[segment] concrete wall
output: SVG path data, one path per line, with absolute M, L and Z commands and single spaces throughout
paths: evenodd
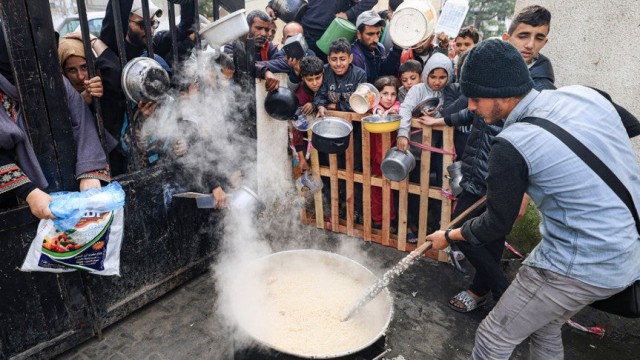
M 612 0 L 608 1 L 582 0 L 516 0 L 516 12 L 526 6 L 536 4 L 546 7 L 552 14 L 549 42 L 541 52 L 551 59 L 555 73 L 557 86 L 576 84 L 595 86 L 608 92 L 615 101 L 640 117 L 640 14 L 637 0 Z M 640 141 L 637 137 L 634 141 L 636 154 L 640 154 Z

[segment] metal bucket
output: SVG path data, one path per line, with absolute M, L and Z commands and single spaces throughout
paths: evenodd
M 336 17 L 331 23 L 327 29 L 316 43 L 317 47 L 321 50 L 328 55 L 330 46 L 333 41 L 339 38 L 344 38 L 350 43 L 352 43 L 355 37 L 356 32 L 356 28 L 354 24 L 347 20 L 340 18 Z
M 412 48 L 425 41 L 433 34 L 437 21 L 437 13 L 429 1 L 419 0 L 406 0 L 394 11 L 393 16 L 389 24 L 389 34 L 394 44 L 403 48 Z
M 286 23 L 294 21 L 298 21 L 299 22 L 302 16 L 308 5 L 306 1 L 302 0 L 272 0 L 271 7 L 275 13 L 277 18 L 279 18 Z
M 199 32 L 201 38 L 205 39 L 212 48 L 217 48 L 238 38 L 245 35 L 249 32 L 249 26 L 246 20 L 245 11 L 244 9 L 240 9 L 224 17 L 217 20 L 206 27 Z
M 137 57 L 128 62 L 125 66 L 122 72 L 121 81 L 122 88 L 128 99 L 135 102 L 141 101 L 145 102 L 162 100 L 165 96 L 170 86 L 170 82 L 168 74 L 156 60 L 146 57 Z
M 374 107 L 378 105 L 381 97 L 379 92 L 375 86 L 371 84 L 367 83 L 360 83 L 355 90 L 351 95 L 349 99 L 349 103 L 352 108 L 356 113 L 363 114 L 367 112 Z
M 408 151 L 406 152 L 400 150 L 396 147 L 392 147 L 387 152 L 380 166 L 382 172 L 385 177 L 393 181 L 400 181 L 404 180 L 415 167 L 416 161 L 412 153 Z
M 270 285 L 284 274 L 303 274 L 311 271 L 312 282 L 321 282 L 327 278 L 343 278 L 354 284 L 354 289 L 359 294 L 375 283 L 378 279 L 372 272 L 360 264 L 348 258 L 329 252 L 317 250 L 290 250 L 276 253 L 249 263 L 238 272 L 228 293 L 231 304 L 231 312 L 241 330 L 260 344 L 276 351 L 297 357 L 319 359 L 343 357 L 353 354 L 372 345 L 381 337 L 385 335 L 393 315 L 393 301 L 389 290 L 385 289 L 357 315 L 348 321 L 356 321 L 358 333 L 361 341 L 348 347 L 341 343 L 336 343 L 330 350 L 316 351 L 307 348 L 314 344 L 296 343 L 297 349 L 292 349 L 276 339 L 270 338 L 274 327 L 281 325 L 266 321 L 264 314 L 275 309 L 265 308 L 266 304 L 261 296 L 263 292 L 268 293 Z M 302 327 L 298 331 L 304 336 L 314 334 L 315 328 Z M 286 323 L 289 313 L 286 308 L 282 308 L 282 319 L 277 319 Z M 331 288 L 333 284 L 327 284 L 327 296 L 331 296 L 336 292 Z M 302 294 L 305 290 L 293 288 L 294 293 Z M 347 309 L 352 304 L 348 300 L 344 305 Z M 358 295 L 353 300 L 354 304 L 358 299 Z M 256 293 L 256 288 L 261 290 Z M 339 312 L 343 309 L 335 309 Z

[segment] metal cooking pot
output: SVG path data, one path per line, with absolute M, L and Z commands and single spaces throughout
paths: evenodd
M 312 133 L 312 145 L 320 152 L 332 154 L 342 153 L 348 148 L 350 140 L 350 135 L 353 129 L 353 125 L 344 119 L 336 117 L 325 117 L 320 120 L 315 121 L 311 127 Z
M 232 211 L 236 211 L 249 214 L 254 214 L 263 212 L 265 208 L 265 205 L 255 192 L 245 186 L 241 186 L 235 191 L 227 195 L 229 202 L 229 207 Z
M 269 92 L 265 98 L 264 105 L 266 111 L 272 118 L 285 121 L 288 120 L 292 120 L 296 118 L 296 113 L 298 106 L 298 100 L 293 91 L 286 87 L 280 87 L 273 91 Z
M 285 42 L 283 46 L 283 50 L 286 56 L 291 58 L 298 59 L 302 59 L 306 54 L 308 50 L 308 45 L 305 39 L 303 34 L 296 34 L 296 35 L 289 37 Z
M 440 102 L 440 99 L 436 97 L 433 98 L 429 98 L 417 104 L 412 111 L 412 117 L 416 118 L 421 116 L 429 110 L 432 109 L 437 109 Z M 432 117 L 440 117 L 440 115 L 437 111 Z
M 249 26 L 246 20 L 245 9 L 240 9 L 219 19 L 207 26 L 199 32 L 200 37 L 206 40 L 212 48 L 217 48 L 238 38 L 245 35 L 249 32 Z
M 156 60 L 146 57 L 137 57 L 128 62 L 123 69 L 121 79 L 121 86 L 128 99 L 135 102 L 141 101 L 145 102 L 162 100 L 165 96 L 170 86 L 170 82 L 168 74 Z
M 412 153 L 408 151 L 406 152 L 400 150 L 396 147 L 392 147 L 386 152 L 385 157 L 381 163 L 381 170 L 384 176 L 393 181 L 400 181 L 404 180 L 415 167 L 416 161 Z
M 262 345 L 280 352 L 302 358 L 324 359 L 348 356 L 368 347 L 377 341 L 380 337 L 385 335 L 393 316 L 393 300 L 390 293 L 386 288 L 363 309 L 361 314 L 367 321 L 367 327 L 363 329 L 363 342 L 351 348 L 342 347 L 338 344 L 330 350 L 320 353 L 287 348 L 269 341 L 267 337 L 269 326 L 261 331 L 256 323 L 264 309 L 264 303 L 260 301 L 260 296 L 250 296 L 256 294 L 254 287 L 264 287 L 278 277 L 282 271 L 303 273 L 311 268 L 316 273 L 336 273 L 352 280 L 358 285 L 362 284 L 363 291 L 375 283 L 378 279 L 372 272 L 360 264 L 346 257 L 325 251 L 304 249 L 279 252 L 251 262 L 249 269 L 237 272 L 237 277 L 229 290 L 229 295 L 231 300 L 231 312 L 238 324 L 239 328 Z M 232 301 L 235 299 L 242 299 L 242 301 Z
M 454 196 L 458 196 L 464 189 L 460 186 L 460 182 L 463 176 L 462 173 L 462 161 L 457 161 L 447 166 L 447 170 L 448 174 L 446 176 L 449 180 L 451 191 Z
M 281 19 L 286 23 L 294 21 L 299 21 L 306 10 L 308 3 L 304 0 L 273 0 L 271 4 L 271 8 L 275 11 L 276 17 Z

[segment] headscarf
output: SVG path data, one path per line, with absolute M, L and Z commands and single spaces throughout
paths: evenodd
M 82 37 L 80 33 L 71 33 L 66 35 L 59 41 L 58 48 L 58 52 L 59 62 L 62 67 L 65 63 L 71 56 L 78 56 L 86 59 L 83 42 L 80 40 Z

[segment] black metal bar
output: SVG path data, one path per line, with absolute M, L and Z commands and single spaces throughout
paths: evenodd
M 175 10 L 174 3 L 170 0 L 167 1 L 168 7 L 169 27 L 171 36 L 172 56 L 173 61 L 172 64 L 172 68 L 175 69 L 178 64 L 179 60 L 178 52 L 177 37 L 175 19 Z
M 217 1 L 216 0 L 212 0 L 213 6 L 213 17 L 214 21 L 219 19 L 220 16 L 219 5 L 217 5 Z
M 77 7 L 80 20 L 80 26 L 86 62 L 88 70 L 89 78 L 90 79 L 96 76 L 94 57 L 91 45 L 91 35 L 89 29 L 85 1 L 83 0 L 77 0 Z M 95 110 L 96 123 L 100 140 L 105 153 L 108 154 L 108 150 L 106 146 L 103 125 L 102 112 L 100 100 L 93 96 L 93 103 Z
M 116 39 L 119 56 L 122 69 L 127 65 L 127 57 L 125 47 L 125 42 L 120 9 L 120 4 L 119 0 L 111 0 L 112 7 L 112 11 L 114 15 L 114 22 L 116 35 Z M 134 119 L 133 114 L 133 109 L 128 99 L 124 99 L 127 101 L 127 105 L 125 106 L 127 119 L 129 124 L 127 132 L 128 130 L 129 139 L 131 139 L 131 144 L 127 147 L 128 171 L 139 170 L 138 156 L 134 146 L 134 142 L 135 136 L 133 128 L 134 128 L 133 123 Z
M 193 0 L 195 9 L 194 10 L 194 25 L 196 30 L 195 33 L 195 47 L 197 51 L 201 51 L 201 44 L 199 32 L 200 25 L 199 12 L 199 1 L 197 0 Z
M 147 54 L 148 57 L 154 59 L 153 45 L 152 41 L 153 35 L 151 31 L 151 18 L 149 10 L 149 0 L 141 0 L 142 5 L 143 15 L 145 36 L 146 40 Z

